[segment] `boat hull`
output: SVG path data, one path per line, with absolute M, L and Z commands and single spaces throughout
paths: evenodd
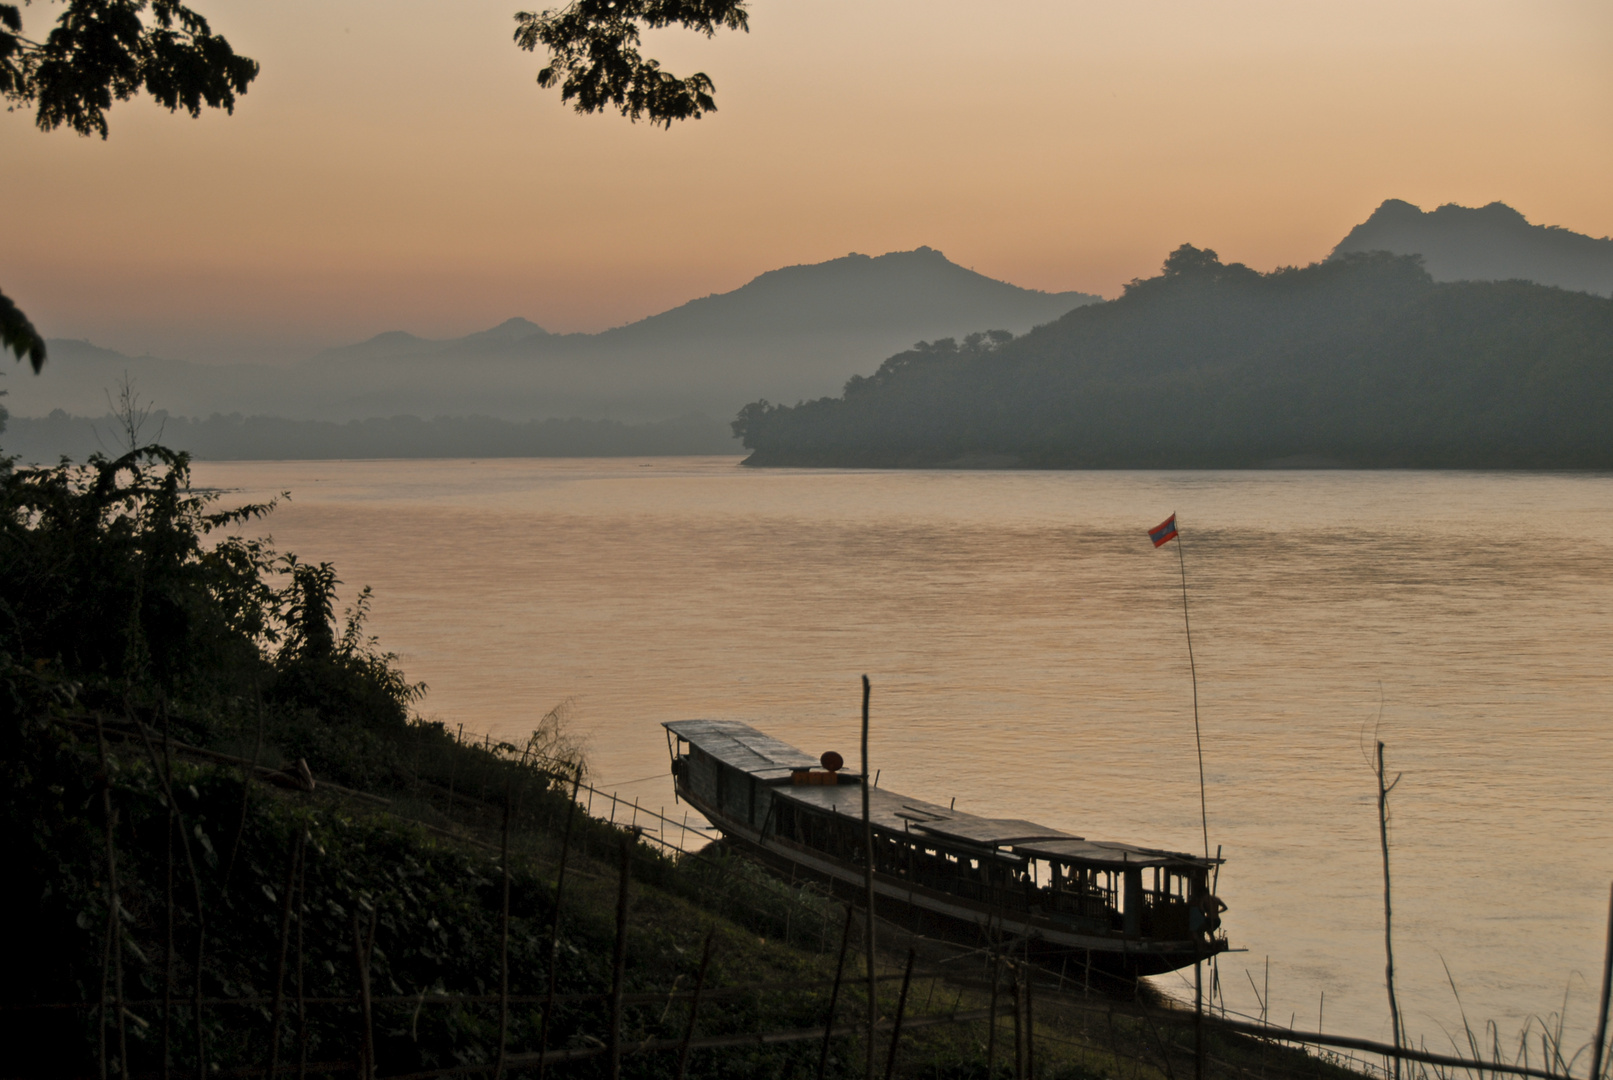
M 1027 956 L 1074 982 L 1099 986 L 1110 980 L 1130 981 L 1183 968 L 1226 950 L 1225 940 L 1206 941 L 1129 938 L 1119 932 L 1091 933 L 1034 912 L 997 908 L 881 873 L 874 874 L 875 912 L 882 918 L 923 934 L 965 946 L 988 947 L 994 940 L 1014 952 Z M 678 794 L 721 832 L 727 845 L 785 876 L 826 886 L 836 898 L 858 905 L 865 903 L 867 885 L 862 866 L 844 863 L 814 849 L 738 822 L 678 784 Z

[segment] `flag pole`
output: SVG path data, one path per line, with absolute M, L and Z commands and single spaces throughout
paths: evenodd
M 1192 680 L 1194 721 L 1201 800 L 1201 826 L 1203 834 L 1205 857 L 1209 858 L 1207 827 L 1207 809 L 1198 698 L 1196 679 L 1196 666 L 1193 655 L 1183 548 L 1178 522 L 1174 536 L 1178 549 L 1184 617 L 1184 626 Z M 1172 519 L 1177 518 L 1173 512 Z

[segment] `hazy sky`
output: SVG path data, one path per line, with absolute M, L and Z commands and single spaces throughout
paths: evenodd
M 232 115 L 173 116 L 142 101 L 114 107 L 109 142 L 35 130 L 30 114 L 0 114 L 5 216 L 0 283 L 47 334 L 190 359 L 274 359 L 400 327 L 427 336 L 455 336 L 521 314 L 555 330 L 592 330 L 629 321 L 783 265 L 932 245 L 963 265 L 1024 286 L 1115 294 L 1125 280 L 1154 273 L 1168 249 L 1187 240 L 1261 269 L 1316 260 L 1385 198 L 1474 205 L 1503 199 L 1536 221 L 1603 236 L 1613 231 L 1613 6 L 1602 0 L 1323 2 L 1319 0 L 752 0 L 752 33 L 707 40 L 671 30 L 647 41 L 672 71 L 704 70 L 716 81 L 719 113 L 663 131 L 610 116 L 578 117 L 532 80 L 541 62 L 509 42 L 518 0 L 193 0 L 264 71 Z M 23 11 L 38 35 L 60 5 L 41 0 Z

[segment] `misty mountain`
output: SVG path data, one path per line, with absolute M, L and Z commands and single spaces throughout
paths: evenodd
M 618 421 L 550 418 L 518 422 L 480 416 L 422 419 L 406 416 L 337 422 L 219 414 L 203 419 L 177 418 L 156 410 L 143 423 L 138 438 L 189 452 L 199 460 L 283 460 L 392 458 L 592 457 L 737 454 L 728 422 L 698 415 L 633 425 Z M 80 462 L 96 451 L 114 456 L 127 448 L 118 416 L 78 417 L 56 410 L 45 417 L 7 417 L 0 440 L 6 454 L 25 464 L 53 464 L 64 456 Z
M 1366 221 L 1352 229 L 1332 252 L 1334 259 L 1351 252 L 1386 251 L 1403 255 L 1421 255 L 1435 282 L 1523 280 L 1606 296 L 1613 295 L 1613 238 L 1598 239 L 1559 227 L 1530 224 L 1521 213 L 1498 201 L 1476 209 L 1448 203 L 1428 213 L 1403 200 L 1391 199 L 1382 203 Z
M 982 337 L 926 343 L 888 359 L 872 376 L 850 379 L 842 395 L 791 406 L 751 403 L 734 423 L 755 465 L 1200 468 L 1317 467 L 1613 468 L 1613 299 L 1520 281 L 1437 283 L 1413 254 L 1349 253 L 1321 263 L 1263 274 L 1186 245 L 1170 255 L 1160 276 L 1130 284 L 1118 300 L 1078 309 L 1013 341 Z
M 399 330 L 326 351 L 291 369 L 254 365 L 213 366 L 118 354 L 83 342 L 54 341 L 43 375 L 0 380 L 11 393 L 5 404 L 18 416 L 43 416 L 56 409 L 83 416 L 100 416 L 108 407 L 106 393 L 128 372 L 144 398 L 174 415 L 200 417 L 234 413 L 332 421 L 401 416 L 484 416 L 514 421 L 548 417 L 605 418 L 638 424 L 697 413 L 726 418 L 758 395 L 791 401 L 834 392 L 850 375 L 918 339 L 996 328 L 1019 332 L 1101 298 L 1079 293 L 1046 293 L 1002 283 L 952 263 L 931 248 L 872 257 L 860 255 L 766 272 L 735 291 L 703 297 L 640 321 L 596 334 L 553 334 L 519 317 L 460 339 L 430 340 Z

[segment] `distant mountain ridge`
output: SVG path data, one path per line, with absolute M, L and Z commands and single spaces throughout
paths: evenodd
M 953 263 L 937 250 L 922 248 L 876 256 L 853 254 L 826 262 L 769 270 L 734 291 L 702 297 L 630 324 L 594 334 L 555 334 L 521 317 L 460 338 L 433 341 L 398 329 L 324 352 L 291 369 L 255 365 L 215 366 L 119 354 L 84 343 L 56 341 L 42 376 L 5 380 L 10 411 L 21 416 L 43 416 L 58 408 L 79 416 L 99 416 L 107 409 L 106 392 L 128 371 L 144 397 L 175 416 L 250 415 L 342 422 L 388 416 L 484 416 L 513 421 L 558 417 L 606 418 L 629 423 L 653 422 L 698 413 L 724 418 L 758 395 L 791 401 L 834 392 L 853 374 L 916 340 L 997 328 L 1020 332 L 1102 298 L 1077 292 L 1049 293 L 1000 282 Z
M 1266 467 L 1613 469 L 1613 299 L 1522 281 L 1435 283 L 1415 255 L 1352 252 L 1311 266 L 1261 273 L 1241 264 L 1222 264 L 1214 252 L 1183 245 L 1168 258 L 1160 276 L 1131 283 L 1119 300 L 1079 309 L 1016 340 L 977 338 L 924 344 L 890 358 L 870 376 L 849 380 L 842 395 L 789 406 L 754 401 L 735 423 L 754 464 L 820 467 L 1245 468 Z
M 1435 282 L 1522 280 L 1605 296 L 1613 295 L 1613 238 L 1595 238 L 1560 227 L 1531 224 L 1523 214 L 1499 201 L 1475 209 L 1447 203 L 1428 213 L 1404 200 L 1390 199 L 1382 203 L 1366 221 L 1352 229 L 1334 249 L 1332 259 L 1353 252 L 1386 251 L 1401 255 L 1420 255 Z
M 461 338 L 433 341 L 399 331 L 386 332 L 358 344 L 325 350 L 307 362 L 309 366 L 335 361 L 501 352 L 511 355 L 603 355 L 644 346 L 675 350 L 692 342 L 737 341 L 866 332 L 884 334 L 893 322 L 940 328 L 916 336 L 931 337 L 993 328 L 1026 329 L 1080 305 L 1102 301 L 1102 297 L 1078 292 L 1051 293 L 1014 286 L 954 264 L 938 251 L 924 245 L 912 251 L 872 256 L 855 253 L 821 263 L 790 266 L 764 272 L 736 290 L 697 298 L 658 314 L 592 334 L 554 334 L 525 319 L 513 318 L 494 328 Z

